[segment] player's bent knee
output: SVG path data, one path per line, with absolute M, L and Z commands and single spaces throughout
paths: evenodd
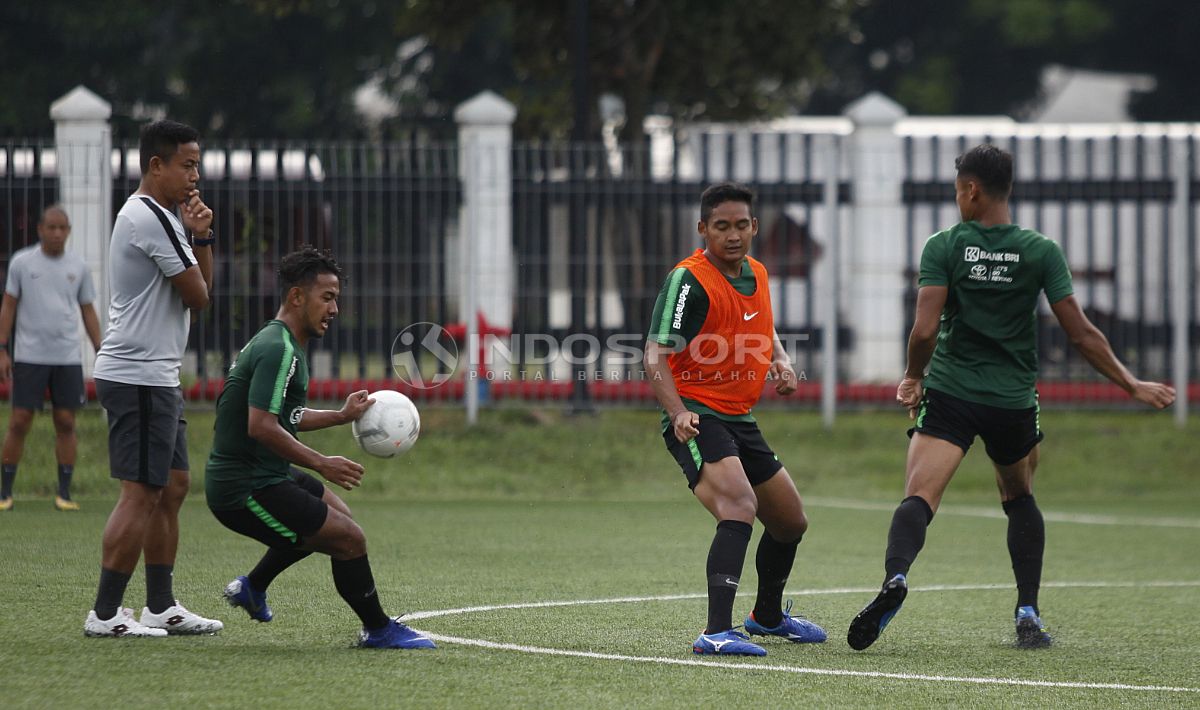
M 729 498 L 718 501 L 717 507 L 720 519 L 725 520 L 738 520 L 752 524 L 757 514 L 757 500 L 754 496 Z
M 336 559 L 354 559 L 366 554 L 366 542 L 365 535 L 361 528 L 348 516 L 331 507 L 328 512 L 326 520 L 318 532 L 307 541 L 310 549 L 327 554 Z
M 347 504 L 338 496 L 330 490 L 326 489 L 322 496 L 322 501 L 331 508 L 352 519 L 353 515 Z
M 15 410 L 10 419 L 8 429 L 10 433 L 23 438 L 28 434 L 32 426 L 32 415 L 23 417 L 17 415 Z

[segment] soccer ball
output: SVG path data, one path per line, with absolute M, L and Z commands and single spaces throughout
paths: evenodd
M 396 391 L 381 390 L 368 395 L 376 401 L 360 419 L 352 423 L 352 434 L 362 449 L 371 455 L 387 458 L 406 452 L 415 444 L 420 432 L 420 418 L 418 410 L 408 397 Z

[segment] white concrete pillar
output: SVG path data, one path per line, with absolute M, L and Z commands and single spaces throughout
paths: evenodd
M 459 127 L 459 169 L 462 188 L 460 264 L 459 273 L 460 316 L 467 326 L 466 361 L 471 364 L 463 373 L 467 376 L 466 401 L 468 423 L 475 423 L 479 391 L 469 377 L 480 363 L 476 344 L 479 340 L 477 314 L 482 314 L 490 325 L 511 329 L 515 301 L 513 290 L 515 266 L 513 255 L 512 224 L 512 169 L 511 162 L 512 124 L 516 116 L 516 109 L 512 104 L 493 92 L 485 91 L 457 107 L 454 115 Z
M 103 330 L 107 322 L 109 295 L 106 264 L 108 246 L 112 225 L 112 200 L 111 131 L 108 121 L 111 115 L 111 105 L 80 84 L 50 106 L 50 116 L 55 123 L 55 137 L 60 189 L 60 201 L 68 214 L 72 227 L 68 248 L 82 257 L 90 269 L 96 291 L 95 307 Z M 81 346 L 85 377 L 90 377 L 95 353 L 84 333 Z
M 497 94 L 486 90 L 456 108 L 454 116 L 459 126 L 459 165 L 463 191 L 462 207 L 463 267 L 459 293 L 466 305 L 466 286 L 474 282 L 476 307 L 491 324 L 510 328 L 513 317 L 513 295 L 514 269 L 512 227 L 511 127 L 516 115 L 515 107 Z M 469 273 L 464 268 L 469 262 L 474 264 Z
M 902 141 L 893 128 L 895 123 L 907 115 L 905 109 L 893 100 L 877 92 L 873 92 L 848 105 L 843 113 L 854 122 L 855 129 L 848 142 L 854 205 L 849 248 L 841 257 L 850 261 L 849 325 L 854 332 L 854 345 L 846 380 L 864 382 L 898 382 L 904 367 L 904 343 L 908 334 L 904 331 L 905 254 L 904 207 L 902 201 L 903 165 Z

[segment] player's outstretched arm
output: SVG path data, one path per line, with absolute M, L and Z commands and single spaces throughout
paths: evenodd
M 357 421 L 375 401 L 368 396 L 367 389 L 350 393 L 343 407 L 339 410 L 323 410 L 305 409 L 297 427 L 297 431 L 309 431 L 341 425 Z
M 776 381 L 776 390 L 778 394 L 789 395 L 795 392 L 797 388 L 797 378 L 790 358 L 778 335 L 777 331 L 772 328 L 773 352 L 772 360 L 768 371 L 770 378 Z
M 1086 317 L 1074 296 L 1068 296 L 1051 305 L 1052 311 L 1071 342 L 1081 353 L 1092 367 L 1123 389 L 1134 399 L 1159 409 L 1169 406 L 1175 400 L 1175 391 L 1173 387 L 1161 383 L 1140 381 L 1119 361 L 1104 334 Z
M 647 340 L 644 353 L 644 368 L 650 376 L 653 389 L 660 404 L 667 413 L 677 439 L 683 444 L 698 434 L 699 416 L 685 407 L 678 393 L 667 359 L 672 349 L 653 340 Z
M 3 346 L 0 350 L 0 382 L 8 381 L 11 377 L 12 363 L 10 350 L 16 309 L 18 302 L 17 298 L 5 292 L 0 305 L 0 342 Z
M 305 445 L 294 437 L 279 424 L 277 415 L 250 405 L 248 411 L 247 434 L 290 463 L 315 471 L 332 483 L 349 491 L 360 484 L 364 469 L 360 464 L 340 456 L 325 456 Z
M 896 398 L 899 403 L 908 409 L 910 418 L 914 418 L 922 396 L 925 371 L 935 350 L 941 314 L 948 296 L 948 288 L 944 286 L 931 286 L 921 286 L 918 292 L 914 323 L 908 342 L 907 355 L 907 364 L 904 376 L 898 387 Z

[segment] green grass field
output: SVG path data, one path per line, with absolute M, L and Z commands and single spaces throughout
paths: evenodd
M 226 629 L 215 638 L 84 639 L 81 627 L 97 581 L 100 535 L 117 490 L 107 475 L 102 420 L 93 409 L 83 416 L 76 494 L 84 511 L 65 515 L 51 507 L 53 460 L 48 420 L 39 418 L 18 477 L 15 510 L 1 515 L 0 707 L 31 707 L 677 707 L 729 702 L 741 707 L 928 706 L 1200 707 L 1200 617 L 1200 481 L 1193 432 L 1178 432 L 1164 414 L 1049 412 L 1037 488 L 1049 536 L 1041 607 L 1056 642 L 1051 650 L 1022 652 L 1011 646 L 1014 592 L 992 475 L 982 452 L 973 450 L 949 491 L 912 574 L 910 599 L 879 642 L 865 653 L 852 652 L 844 642 L 847 623 L 880 584 L 884 541 L 892 508 L 901 496 L 906 420 L 899 414 L 845 414 L 832 435 L 822 432 L 815 414 L 777 411 L 762 414 L 763 430 L 805 494 L 811 523 L 787 591 L 798 612 L 825 626 L 831 639 L 820 646 L 794 646 L 772 638 L 766 659 L 716 659 L 691 655 L 689 645 L 704 623 L 703 566 L 714 523 L 690 495 L 657 435 L 656 413 L 614 410 L 594 417 L 567 418 L 553 412 L 488 411 L 476 431 L 465 431 L 459 411 L 428 409 L 419 446 L 401 460 L 368 460 L 367 484 L 344 496 L 366 531 L 384 608 L 441 639 L 435 652 L 354 650 L 356 619 L 336 594 L 325 559 L 309 558 L 284 574 L 270 590 L 276 620 L 258 625 L 221 603 L 220 588 L 256 561 L 260 547 L 221 528 L 195 494 L 184 508 L 175 592 L 191 609 L 226 620 Z M 190 413 L 194 490 L 198 491 L 211 415 L 201 409 Z M 305 436 L 326 452 L 355 455 L 348 429 Z M 141 608 L 144 585 L 137 573 L 126 604 Z M 743 589 L 754 589 L 753 550 L 743 576 Z M 748 613 L 753 597 L 742 596 L 734 614 Z

